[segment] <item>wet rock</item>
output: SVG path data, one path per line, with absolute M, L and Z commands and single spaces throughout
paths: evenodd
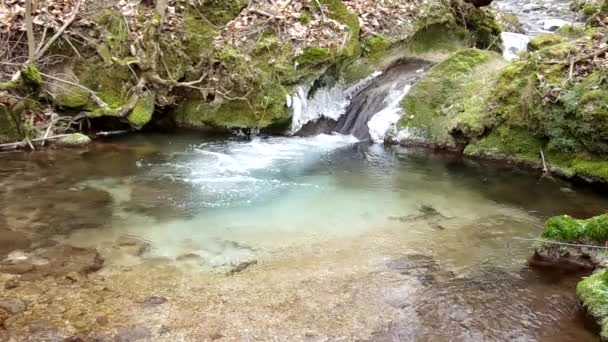
M 4 258 L 11 252 L 17 250 L 22 250 L 27 249 L 30 245 L 30 241 L 25 234 L 7 229 L 8 228 L 0 228 L 0 259 Z
M 575 273 L 596 270 L 596 264 L 588 255 L 571 253 L 570 252 L 560 253 L 545 251 L 545 253 L 537 250 L 528 262 L 529 266 L 537 268 L 549 268 L 559 270 L 565 272 L 573 272 Z
M 98 316 L 96 319 L 96 323 L 102 326 L 106 326 L 109 322 L 109 320 L 107 316 Z
M 250 267 L 258 264 L 258 260 L 249 260 L 251 261 L 247 261 L 241 262 L 235 265 L 235 266 L 226 274 L 230 276 L 244 271 Z
M 167 298 L 158 296 L 152 296 L 148 297 L 142 301 L 142 304 L 147 307 L 152 307 L 164 304 L 168 302 Z
M 177 257 L 176 260 L 179 261 L 201 261 L 203 260 L 202 256 L 199 255 L 194 253 L 187 253 L 189 254 L 184 254 Z
M 11 262 L 7 263 L 0 264 L 0 272 L 3 273 L 9 274 L 20 275 L 30 272 L 34 270 L 34 265 L 26 261 L 20 261 L 22 262 L 10 263 Z
M 150 244 L 146 241 L 137 237 L 133 236 L 126 235 L 121 237 L 117 240 L 117 244 L 121 250 L 124 250 L 127 254 L 135 256 L 140 256 L 144 254 L 150 248 Z
M 96 250 L 92 249 L 75 247 L 68 245 L 58 245 L 45 251 L 40 254 L 41 257 L 48 260 L 48 264 L 40 267 L 40 272 L 49 275 L 66 275 L 75 272 L 75 273 L 88 274 L 97 271 L 102 268 L 104 260 Z
M 64 342 L 68 336 L 61 333 L 52 323 L 45 321 L 34 321 L 30 323 L 29 328 L 30 333 L 29 340 L 32 341 L 37 341 L 60 342 Z
M 9 312 L 3 309 L 0 309 L 0 329 L 1 329 L 5 328 L 4 323 L 10 316 Z
M 18 314 L 23 312 L 26 311 L 28 306 L 26 302 L 20 299 L 14 298 L 0 298 L 0 309 L 2 309 L 6 311 L 11 314 Z
M 141 341 L 145 340 L 150 339 L 152 334 L 148 328 L 140 326 L 131 326 L 127 327 L 123 327 L 119 328 L 115 337 L 115 342 L 130 342 Z

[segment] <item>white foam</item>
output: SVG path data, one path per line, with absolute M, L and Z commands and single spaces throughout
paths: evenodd
M 292 122 L 291 133 L 295 134 L 306 124 L 310 122 L 315 122 L 322 118 L 329 118 L 337 121 L 343 115 L 353 96 L 364 87 L 370 84 L 371 81 L 383 73 L 376 72 L 350 87 L 346 88 L 342 84 L 338 84 L 330 88 L 322 88 L 317 90 L 311 99 L 307 97 L 309 90 L 301 85 L 288 103 L 292 108 Z
M 529 42 L 531 37 L 523 34 L 508 32 L 503 32 L 501 35 L 503 43 L 503 57 L 509 61 L 514 59 L 521 53 L 527 51 Z
M 383 143 L 388 133 L 400 119 L 402 114 L 401 103 L 403 99 L 409 92 L 411 88 L 411 84 L 406 84 L 403 89 L 397 89 L 390 92 L 389 96 L 385 99 L 386 107 L 372 117 L 368 123 L 369 132 L 373 142 L 378 143 Z

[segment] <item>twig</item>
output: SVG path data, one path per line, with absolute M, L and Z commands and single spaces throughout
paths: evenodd
M 72 12 L 71 16 L 67 19 L 62 27 L 47 41 L 45 45 L 36 52 L 33 59 L 28 61 L 26 64 L 34 62 L 46 53 L 47 51 L 54 43 L 63 33 L 75 20 L 80 9 L 81 1 L 77 1 L 74 9 Z
M 322 17 L 322 21 L 324 22 L 326 21 L 326 17 L 322 6 L 320 2 L 318 1 L 320 0 L 315 0 L 315 1 L 317 4 L 321 12 Z
M 17 148 L 21 146 L 25 146 L 27 144 L 32 145 L 32 143 L 39 142 L 54 140 L 62 138 L 69 136 L 71 136 L 71 134 L 60 134 L 62 135 L 58 135 L 45 138 L 31 139 L 26 138 L 24 141 L 11 143 L 4 144 L 0 144 L 0 149 L 2 149 Z
M 41 72 L 40 74 L 45 77 L 70 85 L 77 87 L 84 90 L 88 92 L 91 98 L 98 106 L 107 109 L 111 108 L 109 106 L 109 105 L 102 100 L 97 96 L 95 92 L 88 88 L 77 83 L 73 82 L 63 79 L 55 77 L 51 75 L 47 74 Z
M 591 245 L 581 244 L 568 243 L 549 240 L 541 239 L 530 239 L 518 238 L 516 237 L 512 239 L 524 241 L 539 242 L 551 244 L 568 246 L 572 247 L 591 248 L 604 249 L 608 249 L 608 246 Z
M 544 153 L 542 149 L 541 148 L 540 153 L 541 157 L 543 166 L 543 174 L 548 174 L 549 172 L 548 168 L 546 164 Z

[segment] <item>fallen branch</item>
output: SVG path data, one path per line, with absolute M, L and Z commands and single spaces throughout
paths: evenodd
M 15 149 L 21 147 L 23 147 L 29 145 L 33 149 L 32 143 L 44 142 L 54 140 L 60 139 L 66 137 L 71 136 L 71 134 L 60 134 L 62 135 L 58 135 L 44 138 L 32 139 L 24 139 L 24 141 L 17 142 L 4 144 L 0 144 L 0 149 Z
M 524 241 L 539 242 L 545 243 L 572 247 L 586 248 L 607 249 L 608 249 L 608 246 L 592 245 L 570 243 L 541 239 L 530 239 L 518 238 L 516 237 L 512 239 Z
M 98 97 L 95 92 L 88 88 L 80 84 L 63 79 L 47 74 L 41 72 L 40 74 L 45 77 L 70 85 L 77 87 L 84 90 L 88 92 L 90 97 L 93 101 L 97 105 L 102 108 L 109 110 L 110 106 L 105 102 Z

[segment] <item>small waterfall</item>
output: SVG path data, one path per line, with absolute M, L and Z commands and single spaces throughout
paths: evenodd
M 400 103 L 411 87 L 413 83 L 419 79 L 432 63 L 427 61 L 411 59 L 406 59 L 398 62 L 389 68 L 369 85 L 355 95 L 346 109 L 345 115 L 341 116 L 333 131 L 343 134 L 353 135 L 360 140 L 366 141 L 382 142 L 390 128 L 398 121 L 402 114 Z
M 501 35 L 503 43 L 503 56 L 508 62 L 514 59 L 521 53 L 527 51 L 529 42 L 531 38 L 527 35 L 523 34 L 508 32 L 503 32 Z
M 312 97 L 308 98 L 309 89 L 300 86 L 297 91 L 293 96 L 288 96 L 287 103 L 292 109 L 293 113 L 292 118 L 291 134 L 297 134 L 307 123 L 314 123 L 322 119 L 329 119 L 335 121 L 343 115 L 353 95 L 369 84 L 382 73 L 376 72 L 370 76 L 347 88 L 340 84 L 335 85 L 331 88 L 322 88 L 316 91 Z
M 297 134 L 305 135 L 327 133 L 338 133 L 344 135 L 351 135 L 362 141 L 383 142 L 387 133 L 399 119 L 402 114 L 400 104 L 413 84 L 432 63 L 415 59 L 402 59 L 383 72 L 377 72 L 347 89 L 337 86 L 330 89 L 322 89 L 316 92 L 312 98 L 307 98 L 305 89 L 300 88 L 296 95 L 292 96 L 289 101 L 293 109 L 292 134 Z

